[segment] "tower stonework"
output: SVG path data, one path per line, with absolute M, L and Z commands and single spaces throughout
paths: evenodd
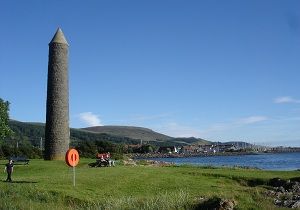
M 64 160 L 66 152 L 69 148 L 70 135 L 69 126 L 69 93 L 68 70 L 68 50 L 69 46 L 67 42 L 61 29 L 59 27 L 49 45 L 48 77 L 47 86 L 46 118 L 45 137 L 45 149 L 44 160 Z

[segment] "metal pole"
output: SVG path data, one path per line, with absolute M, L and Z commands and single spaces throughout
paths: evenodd
M 75 167 L 73 167 L 73 185 L 75 188 Z

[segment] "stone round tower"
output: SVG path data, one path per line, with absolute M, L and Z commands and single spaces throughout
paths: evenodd
M 61 29 L 59 27 L 49 45 L 48 77 L 47 88 L 47 95 L 46 116 L 45 139 L 45 151 L 44 160 L 64 160 L 66 151 L 69 149 L 70 134 L 69 127 L 69 99 L 68 64 L 68 44 Z

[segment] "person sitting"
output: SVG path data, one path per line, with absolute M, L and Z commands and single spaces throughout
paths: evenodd
M 105 161 L 103 154 L 100 158 L 101 163 L 102 162 L 106 162 Z

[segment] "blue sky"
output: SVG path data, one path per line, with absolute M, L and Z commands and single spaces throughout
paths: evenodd
M 150 1 L 37 1 L 0 1 L 0 12 L 1 37 L 0 42 L 0 68 L 1 74 L 0 97 L 11 102 L 10 117 L 15 120 L 37 122 L 45 122 L 48 45 L 57 28 L 61 27 L 70 45 L 69 63 L 70 85 L 70 126 L 77 128 L 98 125 L 130 125 L 146 127 L 171 136 L 194 136 L 216 141 L 227 141 L 240 140 L 263 145 L 287 145 L 300 146 L 300 9 L 300 1 L 295 0 L 211 1 L 156 0 Z

